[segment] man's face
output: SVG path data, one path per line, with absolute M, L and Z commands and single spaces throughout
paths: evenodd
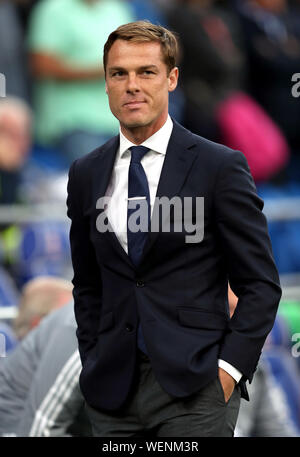
M 108 54 L 106 70 L 106 89 L 109 99 L 110 108 L 115 117 L 118 119 L 122 127 L 129 130 L 137 129 L 141 127 L 150 127 L 155 131 L 161 127 L 167 118 L 168 110 L 168 92 L 172 91 L 176 88 L 178 77 L 178 69 L 174 68 L 167 75 L 167 65 L 162 61 L 161 47 L 158 42 L 130 42 L 118 39 L 113 44 Z
M 29 121 L 23 113 L 7 110 L 7 112 L 1 116 L 0 133 L 0 168 L 9 171 L 18 170 L 23 165 L 27 158 L 31 142 L 30 135 L 31 126 Z

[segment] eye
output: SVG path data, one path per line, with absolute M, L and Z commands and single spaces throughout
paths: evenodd
M 122 71 L 117 71 L 113 72 L 111 76 L 114 77 L 123 76 L 124 74 L 124 72 Z
M 150 70 L 144 70 L 143 73 L 144 74 L 148 75 L 153 74 L 154 74 L 154 72 Z

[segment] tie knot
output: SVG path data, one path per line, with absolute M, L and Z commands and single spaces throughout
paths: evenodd
M 140 163 L 140 162 L 143 157 L 149 150 L 150 149 L 144 146 L 134 146 L 130 148 L 131 152 L 131 162 L 136 163 Z

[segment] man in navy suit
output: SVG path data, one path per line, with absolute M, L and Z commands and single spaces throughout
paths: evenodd
M 120 122 L 120 134 L 102 146 L 74 162 L 70 168 L 68 188 L 68 214 L 71 219 L 70 239 L 74 274 L 73 282 L 78 343 L 83 367 L 80 377 L 80 383 L 95 436 L 137 436 L 149 432 L 157 436 L 233 436 L 241 397 L 248 399 L 245 382 L 252 380 L 266 336 L 272 328 L 281 294 L 278 275 L 274 262 L 265 218 L 262 212 L 263 202 L 258 196 L 244 154 L 194 135 L 168 116 L 168 93 L 176 88 L 178 77 L 176 64 L 177 44 L 175 36 L 168 30 L 143 20 L 122 26 L 110 34 L 104 48 L 104 65 L 108 98 L 111 110 Z M 239 300 L 233 318 L 229 317 L 227 293 L 229 283 Z M 178 211 L 178 201 L 183 212 Z

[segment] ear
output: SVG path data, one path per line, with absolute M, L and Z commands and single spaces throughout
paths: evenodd
M 169 92 L 171 92 L 175 90 L 177 86 L 178 81 L 179 71 L 178 67 L 174 67 L 170 72 L 168 76 L 168 88 Z
M 105 81 L 105 91 L 107 95 L 108 93 L 107 84 Z

